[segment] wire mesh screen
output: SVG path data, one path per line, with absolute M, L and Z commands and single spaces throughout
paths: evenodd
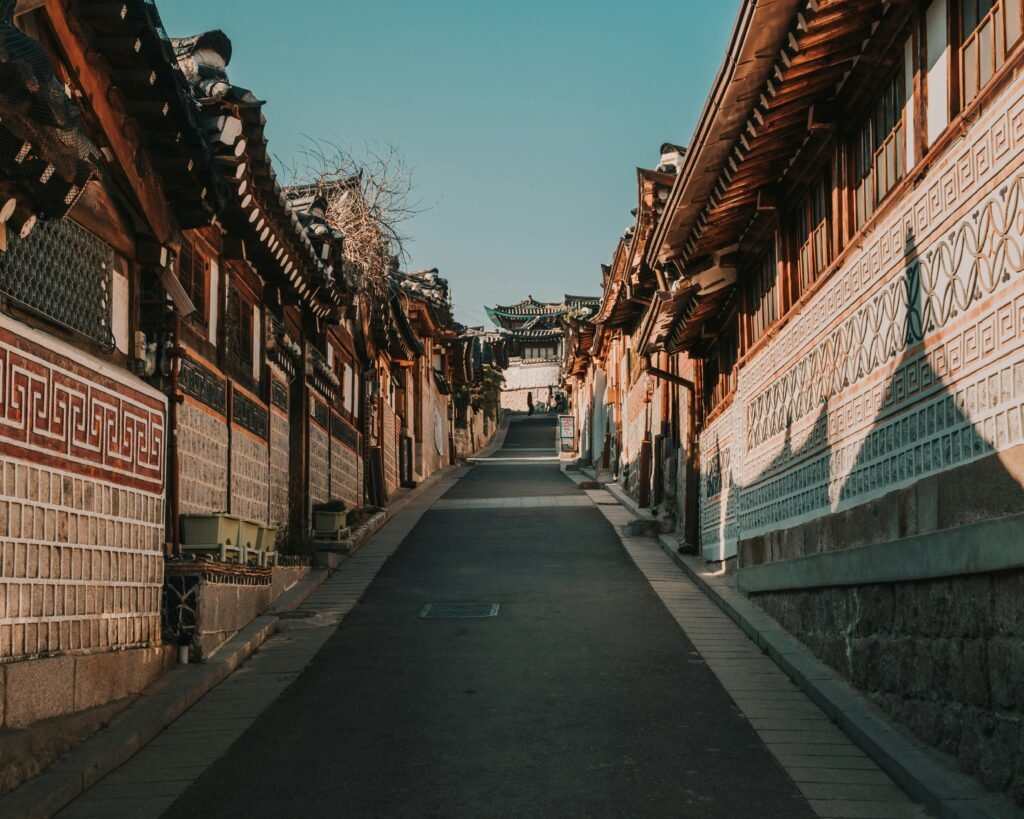
M 112 249 L 93 235 L 69 220 L 55 220 L 40 223 L 25 240 L 8 235 L 9 247 L 6 253 L 0 253 L 0 291 L 21 305 L 87 337 L 108 348 L 113 347 L 111 294 L 113 257 Z

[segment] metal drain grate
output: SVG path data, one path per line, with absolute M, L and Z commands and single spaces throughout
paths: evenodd
M 425 619 L 464 619 L 493 617 L 497 615 L 500 605 L 496 603 L 472 602 L 442 602 L 426 604 L 419 613 L 419 617 Z

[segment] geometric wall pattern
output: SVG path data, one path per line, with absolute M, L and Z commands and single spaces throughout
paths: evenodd
M 891 210 L 836 273 L 781 330 L 772 343 L 741 368 L 734 403 L 702 432 L 702 529 L 706 552 L 735 553 L 735 540 L 794 524 L 880 496 L 897 487 L 1024 441 L 1024 79 L 1019 77 L 941 160 Z

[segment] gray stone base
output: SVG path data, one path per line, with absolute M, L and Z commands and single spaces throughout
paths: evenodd
M 893 718 L 907 726 L 918 738 L 954 757 L 960 770 L 975 776 L 988 790 L 1005 792 L 1024 806 L 1024 569 L 932 580 L 767 592 L 750 598 Z
M 76 655 L 69 654 L 46 658 L 20 661 L 0 665 L 0 725 L 5 729 L 26 728 L 40 721 L 68 715 L 125 698 L 142 690 L 168 670 L 174 664 L 174 652 L 171 646 L 156 647 Z

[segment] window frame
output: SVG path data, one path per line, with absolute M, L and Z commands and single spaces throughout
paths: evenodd
M 835 257 L 832 233 L 834 222 L 832 172 L 830 164 L 825 164 L 814 176 L 810 184 L 804 188 L 800 204 L 790 212 L 787 220 L 792 268 L 792 304 L 796 303 L 802 294 L 810 290 L 829 268 Z M 819 206 L 822 218 L 814 220 Z M 805 259 L 811 263 L 805 266 Z
M 773 231 L 769 245 L 756 255 L 744 289 L 744 325 L 747 351 L 758 344 L 783 317 L 782 288 L 783 279 L 780 269 L 780 256 L 777 236 L 777 232 Z M 768 282 L 769 277 L 771 282 L 769 287 Z
M 850 198 L 848 202 L 855 232 L 860 230 L 871 220 L 882 204 L 907 175 L 907 104 L 906 67 L 901 60 L 882 85 L 876 102 L 861 118 L 860 123 L 848 141 L 847 148 L 849 160 Z M 879 138 L 880 122 L 888 122 L 887 113 L 896 114 L 884 136 Z M 882 167 L 885 171 L 886 184 L 883 190 L 878 184 Z M 895 111 L 887 112 L 882 107 L 891 102 Z M 890 93 L 897 88 L 899 93 Z
M 208 327 L 209 321 L 211 296 L 210 287 L 212 263 L 214 256 L 200 239 L 187 235 L 183 237 L 177 261 L 177 276 L 180 284 L 196 308 L 196 312 L 191 315 L 190 319 L 193 324 Z M 196 298 L 197 275 L 196 268 L 197 259 L 202 262 L 200 300 Z
M 998 75 L 1010 56 L 1021 44 L 1024 31 L 1024 0 L 993 0 L 987 11 L 981 15 L 975 7 L 975 21 L 973 27 L 968 31 L 971 20 L 965 18 L 965 6 L 969 3 L 976 7 L 987 0 L 950 0 L 951 34 L 950 38 L 955 54 L 955 66 L 952 73 L 956 79 L 956 103 L 953 107 L 961 112 L 971 106 Z M 966 49 L 977 43 L 983 44 L 982 37 L 987 35 L 991 38 L 989 56 L 991 64 L 988 74 L 983 77 L 983 63 L 986 57 L 981 46 L 974 51 L 975 72 L 969 81 Z M 1016 13 L 1014 26 L 1016 35 L 1006 23 L 1015 19 L 1006 15 L 1012 8 Z

